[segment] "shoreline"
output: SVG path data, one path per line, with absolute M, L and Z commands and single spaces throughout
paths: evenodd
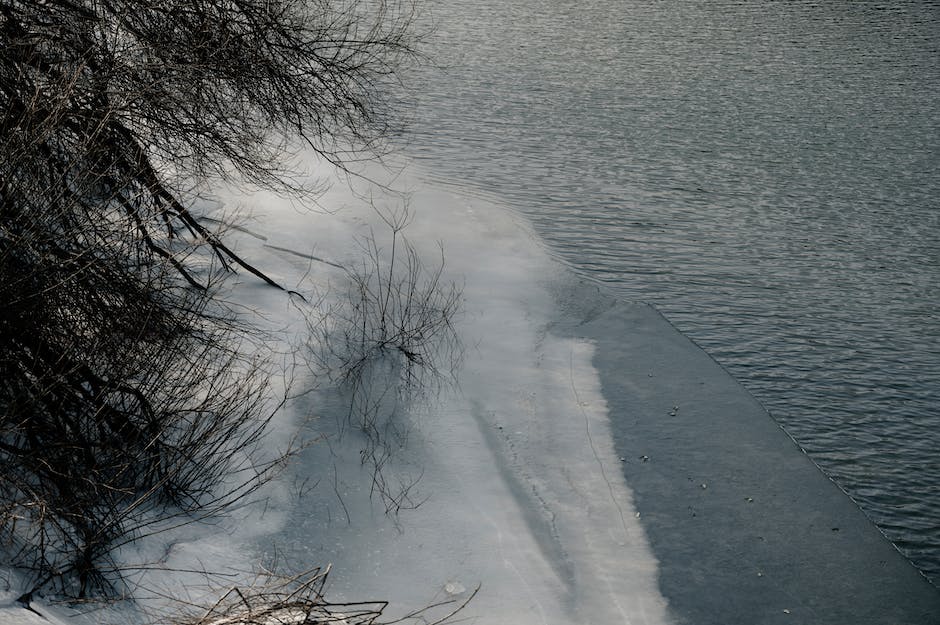
M 659 586 L 677 622 L 699 625 L 733 623 L 900 624 L 919 625 L 940 622 L 940 592 L 890 543 L 847 494 L 831 481 L 737 380 L 650 305 L 622 302 L 601 294 L 584 296 L 582 284 L 571 296 L 566 308 L 578 322 L 565 328 L 569 335 L 591 339 L 598 345 L 594 360 L 608 405 L 614 443 L 643 526 L 659 565 Z

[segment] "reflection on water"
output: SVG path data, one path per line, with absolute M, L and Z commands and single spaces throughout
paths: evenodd
M 431 11 L 438 27 L 427 51 L 444 70 L 425 68 L 419 78 L 409 152 L 428 161 L 441 180 L 494 194 L 530 218 L 556 255 L 626 297 L 651 301 L 742 381 L 819 463 L 914 562 L 936 580 L 940 578 L 940 332 L 940 80 L 940 5 L 935 3 L 685 2 L 483 0 L 472 3 L 433 2 Z

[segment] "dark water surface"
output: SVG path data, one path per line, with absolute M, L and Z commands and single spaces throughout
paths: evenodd
M 915 564 L 936 581 L 940 579 L 940 136 L 940 4 L 927 2 L 753 2 L 480 0 L 472 3 L 428 2 L 438 28 L 426 50 L 441 67 L 420 70 L 409 151 L 446 183 L 486 190 L 529 218 L 554 254 L 624 297 L 651 302 L 738 378 Z

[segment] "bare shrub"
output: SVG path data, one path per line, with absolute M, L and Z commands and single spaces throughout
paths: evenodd
M 391 621 L 381 619 L 388 602 L 354 603 L 336 603 L 328 601 L 323 594 L 330 569 L 317 568 L 297 576 L 285 577 L 266 572 L 246 588 L 230 587 L 214 605 L 191 616 L 180 617 L 174 621 L 174 625 L 385 625 L 412 623 L 426 625 L 440 625 L 450 621 L 475 597 L 479 587 L 463 601 L 447 600 L 426 607 Z
M 378 150 L 390 127 L 381 95 L 399 62 L 411 54 L 407 32 L 411 7 L 377 0 L 360 3 L 282 0 L 0 0 L 0 341 L 0 547 L 14 565 L 33 573 L 34 590 L 52 587 L 69 596 L 120 594 L 121 574 L 110 558 L 111 550 L 178 516 L 183 523 L 219 512 L 258 488 L 281 459 L 261 457 L 257 443 L 271 414 L 265 406 L 266 374 L 242 344 L 245 329 L 218 302 L 213 288 L 224 270 L 242 268 L 275 287 L 277 283 L 230 249 L 219 234 L 206 228 L 189 209 L 186 188 L 217 178 L 233 178 L 285 192 L 305 191 L 289 177 L 293 144 L 304 143 L 334 165 Z
M 117 592 L 121 577 L 108 553 L 122 542 L 137 537 L 169 516 L 194 520 L 219 511 L 258 487 L 282 459 L 259 457 L 258 442 L 271 415 L 264 363 L 255 361 L 232 332 L 232 320 L 208 312 L 210 301 L 201 293 L 167 296 L 171 285 L 132 281 L 125 269 L 96 258 L 93 268 L 75 272 L 68 263 L 32 264 L 31 271 L 12 281 L 9 271 L 0 272 L 0 291 L 11 309 L 26 308 L 28 313 L 4 317 L 0 366 L 0 478 L 0 546 L 14 566 L 31 572 L 36 590 L 56 581 L 59 592 L 80 597 Z M 116 290 L 89 287 L 86 281 L 114 276 L 127 281 Z M 14 261 L 8 255 L 0 257 L 0 265 Z M 152 272 L 161 263 L 146 265 Z M 215 490 L 225 481 L 226 491 Z
M 384 469 L 395 456 L 396 450 L 404 447 L 408 437 L 407 425 L 397 420 L 398 413 L 411 402 L 429 399 L 443 388 L 455 383 L 455 374 L 462 356 L 462 348 L 454 324 L 461 306 L 461 291 L 457 284 L 443 280 L 444 260 L 442 252 L 440 263 L 428 270 L 403 234 L 409 219 L 407 208 L 397 212 L 378 211 L 388 229 L 388 251 L 381 248 L 374 233 L 359 242 L 363 253 L 360 265 L 347 270 L 347 289 L 343 303 L 309 324 L 314 363 L 338 386 L 348 399 L 347 421 L 365 436 L 365 445 L 361 452 L 363 462 L 372 468 L 372 492 L 381 496 L 388 513 L 419 505 L 410 495 L 421 473 L 391 484 Z

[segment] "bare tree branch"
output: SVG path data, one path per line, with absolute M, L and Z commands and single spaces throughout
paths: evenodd
M 63 594 L 81 597 L 120 592 L 121 574 L 109 557 L 114 547 L 151 532 L 175 517 L 184 522 L 219 513 L 252 494 L 281 461 L 260 456 L 258 443 L 270 418 L 266 370 L 246 349 L 246 331 L 217 299 L 215 287 L 225 272 L 239 267 L 274 286 L 277 282 L 239 255 L 192 213 L 186 187 L 214 179 L 243 181 L 287 193 L 305 192 L 290 176 L 294 148 L 301 143 L 335 165 L 380 151 L 392 124 L 383 100 L 400 62 L 413 55 L 408 32 L 412 6 L 379 0 L 356 2 L 277 0 L 0 0 L 0 304 L 0 549 L 14 565 L 33 573 L 35 588 L 54 586 Z

